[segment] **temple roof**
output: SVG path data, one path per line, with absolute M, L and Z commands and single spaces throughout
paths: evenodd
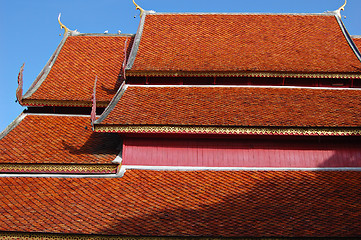
M 122 66 L 125 50 L 129 52 L 132 45 L 132 35 L 88 34 L 83 35 L 65 37 L 44 69 L 24 96 L 23 101 L 24 105 L 67 106 L 91 106 L 91 98 L 96 75 L 97 77 L 97 97 L 98 105 L 105 107 L 110 101 L 118 89 L 121 83 Z
M 258 127 L 262 126 L 271 127 L 361 127 L 361 122 L 359 115 L 361 108 L 361 90 L 341 89 L 303 88 L 277 87 L 238 87 L 216 86 L 130 86 L 126 85 L 121 92 L 113 101 L 107 111 L 97 120 L 97 124 L 110 126 L 121 125 L 184 126 L 212 126 L 216 127 L 245 126 Z
M 354 74 L 360 77 L 361 71 L 361 55 L 350 47 L 350 37 L 338 16 L 330 13 L 320 14 L 203 14 L 196 13 L 192 14 L 166 14 L 145 12 L 137 34 L 134 43 L 127 67 L 127 75 L 173 75 L 177 72 L 181 75 L 212 72 L 223 74 L 249 72 L 296 73 L 300 74 L 315 73 L 337 77 L 341 74 Z
M 32 114 L 23 114 L 18 118 L 0 135 L 0 164 L 110 164 L 116 157 L 120 151 L 119 147 L 122 141 L 117 134 L 108 134 L 94 133 L 91 128 L 90 123 L 90 116 L 75 116 Z
M 361 190 L 360 186 L 361 176 L 359 172 L 324 172 L 232 171 L 189 171 L 162 171 L 128 170 L 123 178 L 107 179 L 23 178 L 0 178 L 0 231 L 56 233 L 89 234 L 103 234 L 129 236 L 170 236 L 237 237 L 306 237 L 359 236 L 361 228 Z

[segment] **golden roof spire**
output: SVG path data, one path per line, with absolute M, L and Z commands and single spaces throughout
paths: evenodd
M 338 11 L 342 11 L 340 10 L 344 11 L 344 9 L 347 3 L 347 0 L 345 0 L 345 2 L 338 10 Z
M 65 33 L 64 31 L 64 35 L 68 33 L 69 31 L 69 29 L 60 21 L 61 13 L 59 13 L 58 19 L 59 25 L 60 23 L 60 28 L 63 29 L 64 29 Z
M 142 8 L 137 4 L 136 4 L 134 0 L 133 0 L 133 4 L 136 6 L 136 10 L 139 10 L 140 12 L 140 16 L 141 18 L 144 12 L 144 9 Z
M 334 11 L 337 15 L 337 16 L 341 18 L 341 10 L 344 11 L 345 9 L 346 3 L 347 5 L 347 0 L 345 0 L 345 2 L 340 8 L 335 11 Z

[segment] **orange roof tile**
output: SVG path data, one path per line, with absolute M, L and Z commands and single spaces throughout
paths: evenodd
M 199 171 L 183 172 L 128 170 L 123 178 L 107 179 L 19 178 L 0 178 L 0 231 L 87 234 L 101 234 L 131 236 L 191 236 L 234 237 L 340 237 L 361 236 L 361 172 L 311 172 L 245 171 L 223 172 Z
M 158 87 L 153 86 L 145 87 L 128 86 L 119 101 L 111 103 L 117 106 L 104 112 L 98 123 L 104 125 L 151 125 L 192 126 L 246 126 L 303 127 L 361 127 L 361 121 L 359 114 L 361 110 L 361 90 L 337 89 L 284 88 L 260 87 Z
M 117 150 L 121 141 L 118 135 L 94 133 L 91 129 L 89 116 L 79 117 L 74 116 L 44 115 L 26 115 L 24 119 L 20 121 L 18 125 L 5 135 L 0 141 L 0 163 L 3 164 L 55 164 L 59 163 L 64 164 L 111 164 L 111 161 L 115 159 L 120 150 Z
M 78 101 L 91 102 L 95 77 L 98 76 L 97 87 L 97 101 L 102 102 L 109 102 L 116 92 L 121 83 L 119 78 L 124 58 L 125 41 L 127 40 L 128 51 L 132 44 L 132 38 L 129 34 L 125 36 L 85 35 L 79 36 L 69 36 L 66 40 L 59 53 L 54 64 L 45 79 L 37 89 L 29 89 L 29 91 L 37 90 L 28 97 L 29 93 L 25 94 L 24 102 L 25 106 L 31 100 L 44 100 L 48 102 L 55 101 Z M 57 105 L 49 103 L 46 105 Z
M 331 14 L 219 14 L 152 14 L 148 13 L 145 18 L 145 23 L 141 34 L 136 35 L 140 38 L 139 50 L 135 48 L 137 40 L 133 48 L 134 65 L 130 58 L 128 64 L 128 74 L 139 72 L 160 72 L 164 71 L 201 72 L 281 72 L 304 73 L 361 73 L 361 63 L 354 52 L 350 47 L 335 16 Z

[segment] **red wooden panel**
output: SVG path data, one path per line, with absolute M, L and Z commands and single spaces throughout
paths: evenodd
M 336 167 L 361 167 L 361 149 L 360 143 L 355 143 L 351 144 L 341 143 L 326 144 L 311 142 L 293 142 L 277 141 L 270 143 L 269 141 L 245 140 L 174 140 L 144 139 L 126 139 L 124 143 L 123 163 L 125 165 L 160 166 L 178 166 L 201 167 L 258 167 L 301 168 Z

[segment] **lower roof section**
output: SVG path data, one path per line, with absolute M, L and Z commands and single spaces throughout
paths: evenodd
M 74 165 L 111 164 L 120 152 L 121 140 L 118 134 L 100 133 L 94 133 L 91 128 L 90 121 L 90 116 L 58 115 L 41 114 L 21 114 L 11 125 L 0 134 L 0 169 L 7 168 L 23 170 L 27 167 L 31 173 L 37 169 L 54 169 L 55 172 L 63 171 L 55 164 L 63 164 L 71 169 Z M 29 168 L 28 164 L 35 164 Z M 20 163 L 24 165 L 17 165 Z
M 122 178 L 106 179 L 84 178 L 80 179 L 56 178 L 0 178 L 0 232 L 9 232 L 84 234 L 99 234 L 121 236 L 180 236 L 227 237 L 354 237 L 361 236 L 361 172 L 344 171 L 340 172 L 309 171 L 166 171 L 128 170 Z

